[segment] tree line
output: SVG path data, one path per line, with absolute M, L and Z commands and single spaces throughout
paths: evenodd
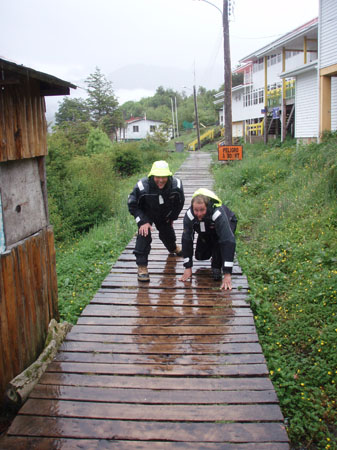
M 172 99 L 177 106 L 178 125 L 183 129 L 183 122 L 194 122 L 195 116 L 194 100 L 192 92 L 188 95 L 186 90 L 179 92 L 172 89 L 159 86 L 153 96 L 144 98 L 138 101 L 128 101 L 123 104 L 119 105 L 111 83 L 97 67 L 95 72 L 89 75 L 85 81 L 87 88 L 87 98 L 71 98 L 65 97 L 61 103 L 55 115 L 55 123 L 57 127 L 66 124 L 90 123 L 92 126 L 101 128 L 110 138 L 114 138 L 118 129 L 123 126 L 124 121 L 132 117 L 147 117 L 148 119 L 161 121 L 168 127 L 172 127 Z M 200 122 L 206 126 L 213 126 L 218 120 L 217 109 L 213 102 L 217 90 L 208 90 L 200 85 L 197 92 L 197 102 Z

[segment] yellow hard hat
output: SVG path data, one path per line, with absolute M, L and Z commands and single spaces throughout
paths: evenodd
M 155 161 L 152 166 L 150 173 L 149 172 L 148 177 L 153 176 L 164 177 L 173 175 L 172 174 L 172 172 L 170 171 L 168 163 L 166 161 L 160 160 L 162 161 Z
M 203 195 L 212 199 L 216 201 L 215 202 L 214 205 L 218 207 L 222 205 L 222 202 L 220 198 L 213 192 L 206 188 L 201 188 L 194 192 L 193 196 L 192 194 L 192 199 L 198 195 Z

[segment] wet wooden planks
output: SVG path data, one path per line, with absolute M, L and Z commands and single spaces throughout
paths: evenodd
M 209 261 L 195 263 L 193 281 L 185 283 L 179 281 L 183 268 L 182 259 L 168 254 L 154 232 L 149 268 L 151 278 L 150 283 L 138 283 L 133 253 L 134 239 L 128 245 L 66 339 L 57 355 L 12 424 L 5 441 L 0 441 L 0 448 L 69 449 L 198 449 L 285 450 L 289 448 L 282 416 L 257 336 L 252 313 L 247 302 L 248 283 L 239 266 L 235 265 L 232 292 L 220 292 L 218 283 L 211 282 Z M 199 187 L 213 187 L 208 170 L 211 158 L 205 153 L 191 154 L 178 173 L 183 181 L 187 199 L 184 212 L 189 205 L 192 193 Z M 177 237 L 180 242 L 183 212 L 176 226 Z

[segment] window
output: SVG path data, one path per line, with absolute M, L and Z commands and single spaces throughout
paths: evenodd
M 264 103 L 264 90 L 263 88 L 259 90 L 259 103 Z
M 281 54 L 272 54 L 274 55 L 269 55 L 267 59 L 268 60 L 267 65 L 270 66 L 275 65 L 276 63 L 281 61 Z
M 264 64 L 264 60 L 262 56 L 261 58 L 257 59 L 253 64 L 253 72 L 255 73 L 261 70 L 263 70 Z
M 258 104 L 258 92 L 259 91 L 255 90 L 253 92 L 253 103 L 254 105 Z
M 249 69 L 249 71 L 245 71 L 244 74 L 244 84 L 248 84 L 252 82 L 252 73 Z
M 150 132 L 155 132 L 156 130 L 156 126 L 154 125 L 150 125 Z
M 139 132 L 139 126 L 135 126 L 134 124 L 133 128 L 133 132 Z
M 246 107 L 251 105 L 251 90 L 249 89 L 248 88 L 244 95 L 244 106 L 246 106 Z
M 301 52 L 297 51 L 286 51 L 286 59 L 293 57 L 299 54 Z

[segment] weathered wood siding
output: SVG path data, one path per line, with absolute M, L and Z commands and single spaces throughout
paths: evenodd
M 34 235 L 0 256 L 0 397 L 1 399 L 7 383 L 35 360 L 43 348 L 49 322 L 53 318 L 58 319 L 57 294 L 57 281 L 56 277 L 54 239 L 52 228 L 48 227 Z
M 47 126 L 45 116 L 45 103 L 44 96 L 57 95 L 68 95 L 71 87 L 76 89 L 76 86 L 52 76 L 5 60 L 0 58 L 0 226 L 0 404 L 8 382 L 31 364 L 43 349 L 49 323 L 52 318 L 59 319 L 57 300 L 57 281 L 53 230 L 49 225 L 46 182 L 45 157 L 47 153 Z
M 0 162 L 46 155 L 47 151 L 46 134 L 47 136 L 47 126 L 45 116 L 45 104 L 44 97 L 41 96 L 39 82 L 28 78 L 18 77 L 11 80 L 6 79 L 7 83 L 14 83 L 4 85 L 0 91 Z
M 43 163 L 40 158 L 30 158 L 22 160 L 4 162 L 0 164 L 0 189 L 2 193 L 2 197 L 3 219 L 5 235 L 5 243 L 7 248 L 35 233 L 39 231 L 48 225 L 47 208 L 44 199 L 43 185 L 44 181 L 44 169 L 42 172 L 42 180 L 41 180 L 39 168 L 39 162 Z
M 1 185 L 0 187 L 0 254 L 4 252 L 5 250 L 5 239 L 4 232 L 3 217 L 2 204 L 2 200 Z

